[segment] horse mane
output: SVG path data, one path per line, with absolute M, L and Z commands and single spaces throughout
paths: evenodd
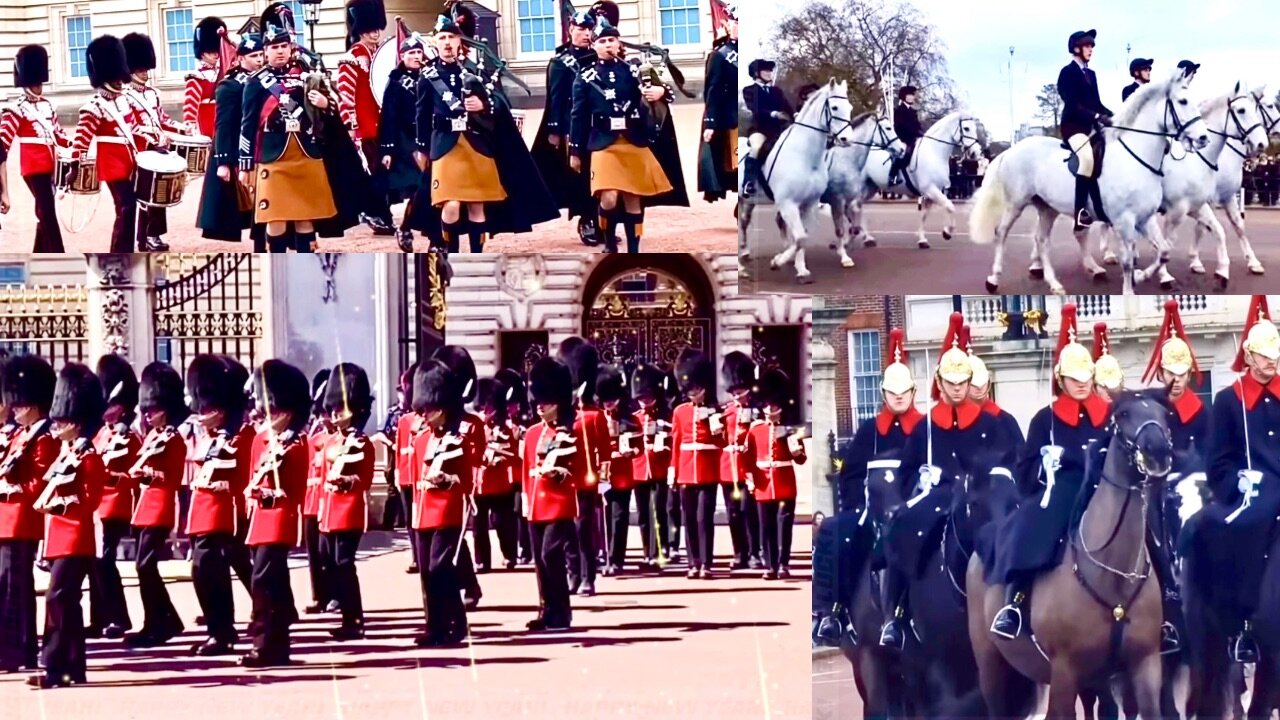
M 1133 123 L 1148 102 L 1157 96 L 1163 97 L 1174 78 L 1169 78 L 1158 82 L 1154 81 L 1141 86 L 1132 93 L 1128 100 L 1124 102 L 1120 109 L 1113 117 L 1113 124 L 1132 128 Z
M 808 98 L 798 114 L 798 118 L 802 117 L 808 120 L 808 116 L 814 109 L 824 104 L 831 94 L 831 86 L 828 84 L 821 84 Z
M 963 110 L 957 109 L 946 114 L 933 123 L 925 133 L 926 136 L 935 129 L 943 127 L 953 120 L 953 115 L 958 122 L 959 117 L 963 115 Z
M 855 130 L 864 122 L 868 119 L 876 116 L 875 111 L 867 111 L 851 118 L 850 123 L 850 129 Z
M 1230 100 L 1236 96 L 1232 93 L 1228 93 L 1223 95 L 1208 99 L 1202 102 L 1199 107 L 1200 114 L 1207 117 L 1214 114 L 1220 110 L 1225 110 Z

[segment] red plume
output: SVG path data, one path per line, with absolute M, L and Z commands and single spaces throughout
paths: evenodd
M 889 341 L 886 349 L 888 362 L 885 363 L 886 366 L 896 361 L 907 363 L 908 355 L 905 343 L 905 332 L 900 328 L 891 328 L 889 336 Z
M 1069 303 L 1062 307 L 1059 337 L 1053 360 L 1056 365 L 1064 347 L 1071 342 L 1072 336 L 1077 334 L 1077 308 L 1075 304 Z M 1058 396 L 1062 390 L 1059 382 L 1055 379 L 1051 384 L 1053 395 Z
M 954 346 L 960 346 L 963 329 L 963 315 L 959 312 L 953 312 L 950 316 L 948 329 L 943 339 L 939 357 L 939 363 L 942 355 Z M 935 372 L 931 394 L 934 400 L 941 400 L 941 395 L 940 385 Z
M 1232 366 L 1234 372 L 1243 372 L 1246 366 L 1244 360 L 1244 343 L 1251 328 L 1261 319 L 1271 319 L 1266 295 L 1252 295 L 1251 302 L 1240 344 L 1235 361 Z
M 220 37 L 219 52 L 219 64 L 217 72 L 217 82 L 220 83 L 236 63 L 238 59 L 238 45 L 230 40 L 228 36 L 227 29 L 224 27 L 217 30 Z
M 1164 303 L 1165 314 L 1159 334 L 1154 344 L 1153 351 L 1143 377 L 1143 382 L 1149 382 L 1156 376 L 1160 366 L 1161 350 L 1165 342 L 1175 337 L 1181 339 L 1189 344 L 1189 339 L 1184 330 L 1182 321 L 1180 317 L 1178 300 L 1171 298 Z M 1201 373 L 1193 351 L 1192 356 L 1192 369 L 1195 374 L 1195 382 L 1197 386 L 1201 381 Z
M 959 341 L 959 348 L 967 353 L 971 353 L 971 326 L 965 323 L 961 328 L 958 343 Z
M 1104 322 L 1099 322 L 1095 324 L 1093 332 L 1093 347 L 1091 353 L 1092 359 L 1096 362 L 1104 353 L 1104 349 L 1109 353 L 1109 341 L 1107 324 Z
M 721 30 L 731 17 L 728 9 L 725 5 L 722 0 L 710 0 L 713 34 L 718 39 L 721 35 Z

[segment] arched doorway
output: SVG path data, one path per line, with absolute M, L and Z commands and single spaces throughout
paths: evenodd
M 593 341 L 601 354 L 602 362 L 626 366 L 639 362 L 664 363 L 673 366 L 686 347 L 701 350 L 715 361 L 715 292 L 703 268 L 692 256 L 686 254 L 643 255 L 613 255 L 602 260 L 592 272 L 584 288 L 583 336 Z

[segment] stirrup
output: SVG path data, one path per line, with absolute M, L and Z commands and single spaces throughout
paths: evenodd
M 1090 227 L 1093 223 L 1094 219 L 1087 208 L 1082 208 L 1077 211 L 1075 218 L 1075 225 L 1082 228 Z
M 1244 633 L 1240 633 L 1233 638 L 1231 644 L 1231 656 L 1234 661 L 1244 664 L 1258 663 L 1258 649 L 1256 641 L 1250 636 Z
M 879 645 L 883 647 L 894 649 L 901 651 L 905 648 L 905 635 L 900 627 L 898 627 L 899 617 L 885 623 L 879 639 Z
M 990 632 L 998 637 L 1008 640 L 1016 640 L 1022 631 L 1022 617 L 1021 610 L 1017 605 L 1011 604 L 1002 607 L 995 617 L 990 628 Z M 1015 628 L 1012 633 L 999 629 L 1000 620 L 1007 615 L 1005 613 L 1011 613 L 1016 623 Z
M 827 647 L 839 647 L 843 632 L 840 621 L 832 615 L 825 615 L 819 620 L 816 634 L 820 644 Z
M 1170 621 L 1163 621 L 1161 628 L 1161 646 L 1160 655 L 1177 654 L 1181 649 L 1180 637 L 1176 627 Z

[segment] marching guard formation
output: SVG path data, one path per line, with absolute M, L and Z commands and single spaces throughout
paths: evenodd
M 476 17 L 463 3 L 451 0 L 429 33 L 411 32 L 399 17 L 392 38 L 382 0 L 346 1 L 347 49 L 332 75 L 301 41 L 289 3 L 273 2 L 258 19 L 258 31 L 233 39 L 223 19 L 208 16 L 195 25 L 192 46 L 199 67 L 187 77 L 180 121 L 168 116 L 150 76 L 156 65 L 155 47 L 145 34 L 96 37 L 84 51 L 93 97 L 81 109 L 75 131 L 65 133 L 42 89 L 49 79 L 47 50 L 39 45 L 23 47 L 15 58 L 15 85 L 23 93 L 0 113 L 0 169 L 12 155 L 34 198 L 38 222 L 34 251 L 62 252 L 62 229 L 77 233 L 89 222 L 76 204 L 59 208 L 58 198 L 95 196 L 105 183 L 116 209 L 110 252 L 165 251 L 166 209 L 182 203 L 189 178 L 202 177 L 197 225 L 206 238 L 238 243 L 248 228 L 256 252 L 313 251 L 317 237 L 335 238 L 363 223 L 377 236 L 394 236 L 403 252 L 413 252 L 415 231 L 428 237 L 431 250 L 480 252 L 494 233 L 524 233 L 569 211 L 583 244 L 618 253 L 620 233 L 629 252 L 640 252 L 647 208 L 690 205 L 670 106 L 684 77 L 660 45 L 622 41 L 618 5 L 602 0 L 579 12 L 567 1 L 561 9 L 564 41 L 548 65 L 545 116 L 531 150 L 525 143 L 503 79 L 521 84 L 483 40 L 476 39 Z M 707 65 L 697 187 L 710 203 L 737 192 L 737 18 L 733 3 L 710 0 L 716 35 Z M 396 55 L 390 75 L 373 61 L 387 51 Z M 407 203 L 397 226 L 390 206 Z M 7 185 L 0 181 L 0 197 L 8 210 Z
M 361 366 L 343 362 L 308 379 L 298 367 L 273 358 L 252 369 L 225 355 L 196 355 L 183 372 L 159 361 L 136 370 L 119 355 L 102 356 L 94 369 L 72 362 L 57 371 L 39 355 L 0 357 L 0 672 L 36 670 L 28 684 L 48 688 L 85 683 L 89 638 L 119 639 L 134 652 L 170 643 L 187 629 L 158 569 L 179 520 L 179 490 L 191 492 L 185 522 L 203 639 L 190 649 L 195 656 L 237 655 L 245 668 L 277 666 L 291 662 L 290 628 L 301 616 L 288 565 L 290 553 L 305 543 L 311 596 L 301 613 L 337 613 L 334 640 L 360 640 L 366 628 L 357 555 L 368 521 L 377 440 L 365 434 L 374 406 L 373 384 Z M 690 579 L 713 575 L 716 496 L 724 497 L 733 535 L 733 570 L 762 569 L 765 579 L 788 577 L 799 465 L 805 462 L 803 430 L 783 424 L 783 415 L 794 403 L 787 376 L 777 369 L 759 370 L 747 355 L 730 353 L 721 372 L 733 400 L 719 402 L 714 361 L 690 349 L 672 366 L 646 364 L 625 368 L 602 364 L 592 343 L 574 336 L 523 374 L 508 370 L 480 379 L 466 350 L 446 345 L 402 374 L 399 403 L 386 425 L 393 454 L 387 482 L 402 503 L 413 550 L 410 571 L 420 574 L 426 622 L 418 647 L 445 647 L 469 641 L 468 614 L 481 602 L 480 575 L 495 567 L 489 529 L 494 528 L 504 568 L 531 561 L 536 570 L 539 613 L 526 624 L 531 632 L 570 628 L 573 594 L 594 595 L 597 575 L 660 571 L 677 558 L 683 517 Z M 131 617 L 117 564 L 121 541 L 134 538 L 143 617 Z M 243 581 L 253 601 L 247 633 L 235 625 L 233 575 Z M 48 562 L 45 626 L 38 646 L 36 561 Z M 638 513 L 643 561 L 627 568 L 633 494 Z M 89 619 L 81 615 L 81 585 L 89 581 Z

